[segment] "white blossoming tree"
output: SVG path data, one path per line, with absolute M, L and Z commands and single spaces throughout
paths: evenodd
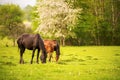
M 38 0 L 37 9 L 39 17 L 39 19 L 38 19 L 40 24 L 39 25 L 37 29 L 36 28 L 36 32 L 39 32 L 44 35 L 50 37 L 56 38 L 60 38 L 61 41 L 64 47 L 65 44 L 65 38 L 68 36 L 72 36 L 74 35 L 71 30 L 73 29 L 71 28 L 74 28 L 75 23 L 76 25 L 77 20 L 77 16 L 81 11 L 81 9 L 74 9 L 69 6 L 64 0 Z

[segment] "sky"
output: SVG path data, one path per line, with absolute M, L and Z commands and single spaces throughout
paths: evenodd
M 26 7 L 28 5 L 34 6 L 36 4 L 36 0 L 0 0 L 0 4 L 12 4 L 10 3 L 15 4 L 16 4 L 20 6 L 22 8 Z

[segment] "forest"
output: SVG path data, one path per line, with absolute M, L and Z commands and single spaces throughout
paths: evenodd
M 120 0 L 37 0 L 37 2 L 35 6 L 31 6 L 29 5 L 23 9 L 19 7 L 20 6 L 14 4 L 10 4 L 0 5 L 0 38 L 1 40 L 7 37 L 7 38 L 12 40 L 13 41 L 13 45 L 15 45 L 16 40 L 21 34 L 26 33 L 40 33 L 40 34 L 43 38 L 44 39 L 55 39 L 59 41 L 61 45 L 65 46 L 66 45 L 78 46 L 91 45 L 98 45 L 96 46 L 103 45 L 120 45 Z

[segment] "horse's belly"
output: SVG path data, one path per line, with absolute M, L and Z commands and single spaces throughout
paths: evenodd
M 31 46 L 27 47 L 29 46 L 25 47 L 29 50 L 33 50 L 33 47 Z
M 27 47 L 28 50 L 38 49 L 38 47 L 33 47 L 35 48 L 31 47 Z
M 33 48 L 26 48 L 29 50 L 33 50 Z

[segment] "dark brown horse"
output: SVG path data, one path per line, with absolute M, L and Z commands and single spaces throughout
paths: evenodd
M 49 57 L 49 61 L 51 61 L 52 55 L 53 52 L 56 51 L 56 63 L 58 61 L 60 54 L 60 47 L 57 41 L 55 40 L 44 40 L 44 44 L 46 49 L 47 54 L 48 52 Z
M 42 53 L 40 58 L 42 63 L 46 63 L 47 54 L 45 48 L 43 41 L 39 34 L 24 34 L 20 36 L 17 41 L 18 47 L 20 50 L 20 64 L 23 63 L 24 63 L 23 56 L 23 54 L 26 48 L 30 50 L 33 50 L 32 54 L 31 63 L 32 64 L 33 63 L 33 59 L 36 48 L 38 50 L 37 57 L 37 61 L 35 62 L 39 63 L 38 59 L 39 57 L 39 53 L 41 49 L 42 51 Z

